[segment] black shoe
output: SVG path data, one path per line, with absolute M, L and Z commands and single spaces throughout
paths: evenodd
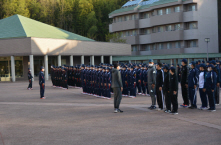
M 217 110 L 209 108 L 208 111 L 215 112 Z
M 187 108 L 191 109 L 195 109 L 195 107 L 191 106 Z
M 152 109 L 153 106 L 149 106 L 151 107 L 148 107 L 148 109 Z
M 118 112 L 123 113 L 123 111 L 119 109 L 118 108 Z
M 175 111 L 171 111 L 173 112 L 170 112 L 170 114 L 177 115 L 179 113 Z

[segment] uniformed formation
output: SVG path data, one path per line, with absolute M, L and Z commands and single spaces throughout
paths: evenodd
M 192 109 L 198 108 L 196 104 L 197 100 L 196 92 L 199 88 L 200 99 L 201 97 L 202 106 L 197 109 L 203 110 L 216 111 L 216 105 L 219 105 L 219 92 L 221 79 L 220 74 L 220 62 L 213 60 L 206 63 L 203 61 L 192 62 L 188 65 L 186 59 L 183 59 L 180 67 L 178 63 L 176 67 L 160 62 L 154 64 L 153 60 L 149 60 L 149 64 L 134 64 L 130 63 L 124 64 L 120 64 L 121 68 L 120 70 L 123 86 L 123 90 L 122 95 L 128 97 L 135 98 L 137 94 L 151 96 L 152 104 L 149 109 L 163 110 L 167 113 L 178 114 L 178 103 L 177 99 L 178 89 L 178 84 L 181 84 L 183 103 L 181 107 Z M 112 79 L 111 74 L 113 65 L 105 64 L 101 64 L 98 66 L 89 65 L 65 66 L 58 67 L 52 66 L 51 73 L 51 78 L 53 86 L 54 87 L 62 88 L 67 90 L 70 87 L 83 88 L 83 94 L 92 95 L 101 98 L 111 99 L 111 95 L 112 91 L 111 84 Z M 44 82 L 39 83 L 41 86 L 41 94 L 44 89 Z M 40 72 L 39 80 L 42 78 L 42 72 Z M 32 77 L 29 71 L 29 81 Z M 32 88 L 31 81 L 28 89 Z M 158 109 L 156 106 L 156 101 L 158 105 Z

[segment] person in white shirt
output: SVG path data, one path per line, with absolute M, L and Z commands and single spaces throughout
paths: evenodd
M 199 78 L 199 92 L 202 104 L 202 106 L 198 109 L 203 110 L 207 110 L 208 108 L 207 109 L 208 103 L 206 91 L 206 84 L 205 86 L 206 82 L 206 73 L 207 75 L 206 69 L 206 65 L 204 64 L 200 64 L 199 69 L 200 69 Z

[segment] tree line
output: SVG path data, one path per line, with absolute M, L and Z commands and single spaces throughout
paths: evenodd
M 115 10 L 120 8 L 124 4 L 129 0 L 0 0 L 0 19 L 1 19 L 17 14 L 48 24 L 80 35 L 93 39 L 97 41 L 109 41 L 109 37 L 106 39 L 107 34 L 109 36 L 109 24 L 111 21 L 109 18 L 108 14 Z

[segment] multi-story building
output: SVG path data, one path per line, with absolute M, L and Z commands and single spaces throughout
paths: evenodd
M 208 42 L 208 48 L 209 58 L 217 58 L 221 57 L 221 49 L 219 46 L 219 36 L 218 25 L 219 18 L 218 11 L 219 0 L 130 0 L 121 8 L 110 13 L 108 17 L 112 19 L 112 24 L 109 25 L 109 33 L 118 33 L 124 39 L 126 39 L 126 43 L 131 44 L 132 55 L 123 57 L 114 57 L 113 61 L 129 62 L 127 61 L 136 62 L 144 62 L 151 58 L 158 61 L 161 60 L 168 63 L 178 63 L 179 59 L 186 58 L 190 61 L 195 59 L 206 60 L 207 56 L 207 42 L 205 42 L 205 38 L 210 38 L 210 42 Z

